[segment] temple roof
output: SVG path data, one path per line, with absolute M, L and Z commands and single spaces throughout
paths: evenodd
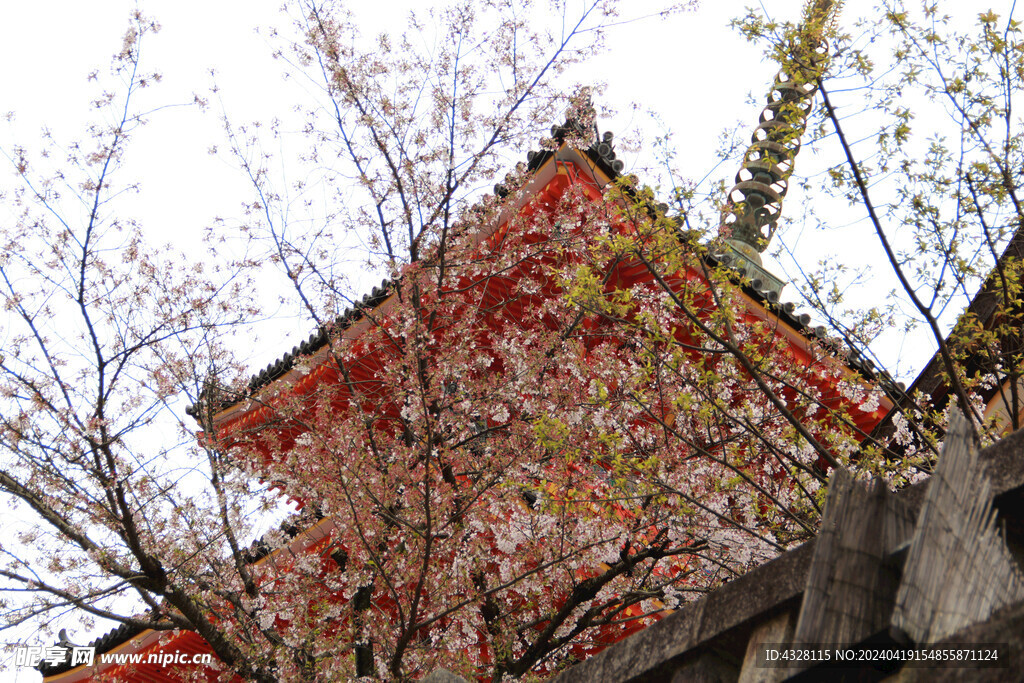
M 385 279 L 361 299 L 335 318 L 332 322 L 312 332 L 308 337 L 251 377 L 243 390 L 220 398 L 214 413 L 235 406 L 288 373 L 299 358 L 311 356 L 327 346 L 330 335 L 335 335 L 349 328 L 387 300 L 396 289 L 396 281 Z M 745 294 L 806 338 L 827 341 L 826 327 L 811 325 L 811 315 L 798 312 L 796 303 L 780 301 L 778 284 L 761 278 L 761 271 L 749 269 L 751 264 L 729 251 L 707 256 L 709 266 L 728 265 L 738 272 Z M 608 131 L 599 136 L 595 125 L 593 141 L 587 149 L 581 151 L 589 161 L 612 181 L 622 176 L 624 162 L 618 158 L 613 147 L 614 134 Z M 878 381 L 891 397 L 901 396 L 905 390 L 887 374 L 877 369 L 871 360 L 856 350 L 834 341 L 829 344 L 834 352 L 845 354 L 848 365 L 867 379 Z M 528 172 L 536 172 L 563 147 L 569 134 L 587 132 L 577 123 L 567 119 L 561 126 L 552 126 L 551 135 L 557 144 L 555 149 L 530 150 L 526 155 Z M 186 408 L 187 415 L 199 419 L 201 401 Z M 499 197 L 507 196 L 509 191 L 503 183 L 494 185 L 494 194 Z M 651 209 L 663 212 L 669 207 L 663 204 Z
M 889 375 L 875 368 L 871 360 L 841 342 L 828 338 L 826 327 L 813 325 L 810 314 L 797 311 L 797 304 L 790 302 L 780 302 L 777 290 L 757 278 L 755 273 L 743 271 L 743 263 L 730 261 L 729 252 L 706 255 L 709 266 L 727 265 L 735 270 L 744 293 L 754 302 L 808 340 L 817 340 L 834 353 L 845 355 L 848 366 L 867 380 L 876 381 L 891 398 L 901 397 L 905 391 Z M 243 390 L 221 399 L 215 409 L 217 413 L 240 403 L 287 374 L 300 358 L 312 356 L 327 346 L 330 337 L 348 329 L 382 304 L 394 293 L 396 282 L 385 279 L 355 304 L 280 357 L 252 376 Z M 594 141 L 582 152 L 591 163 L 611 180 L 620 178 L 625 164 L 617 157 L 612 144 L 614 137 L 609 131 L 599 137 L 595 128 Z M 534 173 L 555 156 L 569 134 L 585 132 L 570 120 L 561 125 L 551 127 L 552 136 L 558 145 L 557 149 L 544 149 L 527 152 L 527 170 Z M 107 652 L 142 634 L 146 629 L 139 626 L 123 624 L 91 642 L 97 653 Z M 246 553 L 248 562 L 257 562 L 271 552 L 269 544 L 258 538 Z M 71 668 L 67 663 L 51 667 L 43 664 L 38 668 L 46 677 L 68 672 Z M 186 413 L 198 419 L 202 402 L 187 407 Z M 494 187 L 494 195 L 504 198 L 509 190 L 500 183 Z M 291 524 L 284 533 L 294 536 L 298 528 Z M 651 209 L 664 212 L 667 207 L 662 205 Z
M 307 338 L 251 377 L 243 391 L 224 398 L 220 401 L 218 409 L 222 410 L 235 405 L 289 372 L 298 358 L 312 355 L 327 346 L 329 335 L 343 331 L 362 319 L 367 311 L 374 310 L 395 291 L 395 281 L 385 279 L 360 300 L 335 318 L 331 323 L 316 330 Z M 606 132 L 598 138 L 596 128 L 593 143 L 582 153 L 611 180 L 617 179 L 624 169 L 624 162 L 618 158 L 613 147 L 614 133 Z M 587 132 L 577 123 L 568 119 L 560 126 L 552 126 L 551 135 L 560 149 L 570 134 Z M 557 154 L 557 149 L 530 150 L 526 155 L 528 172 L 534 172 Z M 499 183 L 494 186 L 494 196 L 505 197 L 510 192 L 504 184 Z M 186 408 L 186 413 L 198 419 L 200 403 L 196 403 Z
M 282 535 L 286 542 L 284 548 L 297 537 L 303 529 L 295 522 L 300 521 L 293 518 L 284 521 L 277 532 L 270 532 L 253 541 L 249 547 L 241 550 L 244 561 L 249 564 L 255 564 L 275 551 L 274 547 L 267 539 L 272 535 L 278 536 Z M 136 638 L 150 629 L 139 624 L 123 623 L 84 645 L 94 648 L 96 654 L 106 653 Z M 36 669 L 45 677 L 55 676 L 70 671 L 78 666 L 71 666 L 69 657 L 65 662 L 57 665 L 49 665 L 43 660 Z M 313 526 L 324 520 L 323 514 L 314 510 L 308 518 Z M 64 646 L 66 644 L 60 641 L 56 644 Z M 150 616 L 156 616 L 151 611 Z

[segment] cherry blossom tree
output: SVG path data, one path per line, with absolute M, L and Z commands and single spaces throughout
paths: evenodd
M 14 514 L 35 520 L 15 528 L 3 547 L 4 610 L 7 627 L 32 622 L 44 628 L 54 616 L 77 609 L 90 627 L 98 617 L 145 627 L 198 630 L 231 662 L 233 649 L 204 603 L 205 577 L 217 576 L 225 554 L 208 550 L 223 543 L 225 531 L 247 529 L 243 512 L 261 499 L 257 490 L 246 504 L 237 495 L 251 488 L 236 475 L 224 473 L 215 453 L 197 444 L 180 408 L 181 396 L 196 395 L 213 369 L 230 373 L 235 364 L 223 343 L 232 328 L 256 313 L 245 273 L 224 264 L 214 266 L 151 247 L 134 221 L 117 213 L 117 199 L 134 187 L 119 174 L 131 137 L 146 120 L 135 104 L 141 90 L 160 80 L 158 74 L 143 71 L 140 50 L 159 25 L 136 13 L 108 74 L 111 87 L 94 102 L 98 120 L 86 139 L 66 145 L 48 137 L 37 154 L 22 146 L 4 151 L 19 184 L 5 196 L 14 218 L 3 227 L 3 254 L 0 263 L 4 308 L 4 338 L 0 361 L 2 488 Z M 215 530 L 205 523 L 219 518 Z
M 905 397 L 878 371 L 850 366 L 847 345 L 810 330 L 727 265 L 717 223 L 702 226 L 693 196 L 681 191 L 671 207 L 610 161 L 611 138 L 597 135 L 592 91 L 580 87 L 565 96 L 559 76 L 602 46 L 608 27 L 619 20 L 617 2 L 556 3 L 556 22 L 538 2 L 467 2 L 411 18 L 407 33 L 363 40 L 341 4 L 293 2 L 294 42 L 282 30 L 279 57 L 314 95 L 302 109 L 306 145 L 288 164 L 292 184 L 275 176 L 285 126 L 224 123 L 228 152 L 254 192 L 241 219 L 216 226 L 213 259 L 186 259 L 149 246 L 137 225 L 117 214 L 121 164 L 140 116 L 133 99 L 156 79 L 143 73 L 140 48 L 157 25 L 137 14 L 111 72 L 116 86 L 96 106 L 119 115 L 67 152 L 52 144 L 40 156 L 18 147 L 7 154 L 20 185 L 8 197 L 19 216 L 3 233 L 2 276 L 6 333 L 0 357 L 0 487 L 32 521 L 2 553 L 7 624 L 45 623 L 69 611 L 160 631 L 197 633 L 225 666 L 219 676 L 261 680 L 417 679 L 440 666 L 491 680 L 546 675 L 656 621 L 663 613 L 814 535 L 829 471 L 842 466 L 904 483 L 924 473 L 940 419 L 927 396 Z M 274 293 L 307 319 L 314 337 L 250 382 L 235 334 L 261 313 L 253 292 L 276 273 L 284 286 Z M 991 161 L 963 163 L 960 199 L 983 230 L 1012 201 L 1012 136 L 986 148 Z M 819 32 L 747 23 L 751 35 L 777 35 L 781 67 L 811 94 L 823 85 Z M 975 406 L 967 363 L 981 341 L 967 322 L 943 359 L 947 386 Z M 283 527 L 248 545 L 276 496 L 267 483 L 301 508 Z M 863 163 L 845 145 L 850 171 L 834 171 L 870 207 Z M 361 303 L 351 271 L 354 256 L 386 281 Z M 1013 56 L 1010 25 L 1001 39 L 983 18 L 982 35 L 993 56 Z M 1010 312 L 1017 279 L 1003 262 L 999 289 Z M 912 44 L 916 29 L 891 10 L 883 19 Z M 1014 379 L 1012 349 L 985 362 Z M 937 173 L 907 176 L 906 192 L 915 184 L 951 185 Z M 982 112 L 966 130 L 992 133 L 997 119 Z M 876 428 L 894 400 L 902 410 L 891 426 Z M 823 116 L 841 129 L 843 122 L 827 99 Z M 538 171 L 548 161 L 560 170 L 542 183 Z M 937 251 L 951 269 L 961 264 L 947 247 Z M 899 129 L 885 129 L 881 145 L 901 140 Z M 526 164 L 507 156 L 535 148 Z M 913 65 L 927 58 L 903 46 Z M 920 191 L 922 206 L 940 195 Z
M 275 189 L 260 132 L 227 125 L 238 161 L 257 193 L 244 230 L 286 274 L 328 351 L 297 349 L 285 368 L 267 370 L 287 389 L 261 394 L 263 381 L 243 388 L 220 384 L 203 405 L 204 429 L 256 475 L 270 479 L 332 521 L 324 549 L 338 567 L 317 594 L 338 630 L 317 642 L 325 653 L 352 646 L 356 675 L 416 676 L 438 665 L 498 677 L 550 670 L 654 621 L 664 611 L 813 535 L 828 468 L 846 464 L 879 413 L 884 391 L 845 366 L 842 355 L 818 341 L 802 340 L 796 364 L 792 344 L 766 316 L 757 317 L 734 273 L 708 260 L 708 245 L 683 231 L 632 178 L 598 189 L 584 182 L 540 195 L 530 166 L 522 163 L 486 198 L 465 189 L 479 178 L 492 178 L 496 142 L 513 129 L 526 100 L 516 93 L 482 98 L 488 82 L 460 69 L 462 46 L 477 45 L 468 8 L 459 13 L 436 56 L 410 59 L 411 44 L 393 59 L 385 40 L 371 56 L 355 52 L 349 26 L 314 4 L 300 20 L 309 40 L 295 48 L 296 67 L 316 67 L 324 100 L 307 115 L 314 148 L 306 157 L 319 165 L 329 143 L 339 150 L 335 174 L 359 177 L 368 201 L 354 212 L 343 206 L 312 230 L 294 218 L 295 198 Z M 360 236 L 389 278 L 371 302 L 339 316 L 348 303 L 336 254 L 324 248 L 345 238 L 326 232 L 335 226 Z M 568 100 L 569 118 L 543 146 L 592 147 L 594 114 L 587 92 Z M 549 64 L 531 66 L 526 56 L 492 67 L 507 83 L 539 83 Z M 564 37 L 502 37 L 500 32 L 485 39 L 563 49 Z M 315 593 L 309 585 L 298 584 L 285 604 Z M 508 21 L 502 30 L 526 33 L 525 24 Z M 427 94 L 395 101 L 393 91 Z M 238 613 L 238 621 L 259 621 L 254 614 Z

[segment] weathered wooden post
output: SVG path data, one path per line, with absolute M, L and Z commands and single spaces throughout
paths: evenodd
M 917 643 L 933 643 L 974 623 L 987 619 L 996 609 L 1024 599 L 1024 581 L 996 527 L 991 483 L 978 458 L 978 449 L 966 418 L 954 410 L 939 462 L 929 482 L 925 499 L 907 557 L 892 623 Z

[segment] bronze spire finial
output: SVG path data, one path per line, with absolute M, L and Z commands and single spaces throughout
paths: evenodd
M 802 22 L 795 34 L 768 97 L 768 103 L 761 114 L 722 214 L 722 230 L 727 243 L 741 260 L 748 262 L 750 269 L 771 280 L 776 293 L 781 289 L 782 283 L 761 268 L 760 252 L 764 251 L 775 231 L 800 143 L 827 58 L 824 39 L 827 30 L 835 19 L 838 4 L 832 0 L 811 0 L 805 9 Z

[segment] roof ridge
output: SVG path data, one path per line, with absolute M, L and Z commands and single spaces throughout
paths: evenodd
M 216 413 L 242 402 L 290 371 L 298 358 L 312 355 L 327 345 L 330 334 L 342 331 L 363 318 L 366 311 L 373 310 L 383 303 L 398 286 L 398 280 L 385 278 L 359 301 L 337 316 L 331 323 L 321 326 L 300 343 L 261 370 L 252 375 L 243 389 L 239 391 L 232 391 L 222 387 L 210 387 L 199 395 L 195 403 L 186 407 L 185 413 L 199 421 L 205 401 L 216 397 L 214 408 Z M 599 136 L 596 123 L 593 128 L 594 138 L 590 146 L 583 151 L 612 181 L 620 176 L 625 167 L 624 161 L 617 158 L 613 145 L 614 133 L 606 131 Z M 542 139 L 540 150 L 529 150 L 526 155 L 528 174 L 536 171 L 564 145 L 570 136 L 588 133 L 588 128 L 570 115 L 562 125 L 551 125 L 551 138 L 557 143 L 555 149 L 546 149 Z M 500 182 L 494 185 L 494 195 L 502 199 L 509 195 L 511 191 L 506 184 L 510 182 L 510 174 L 506 174 L 505 184 Z

